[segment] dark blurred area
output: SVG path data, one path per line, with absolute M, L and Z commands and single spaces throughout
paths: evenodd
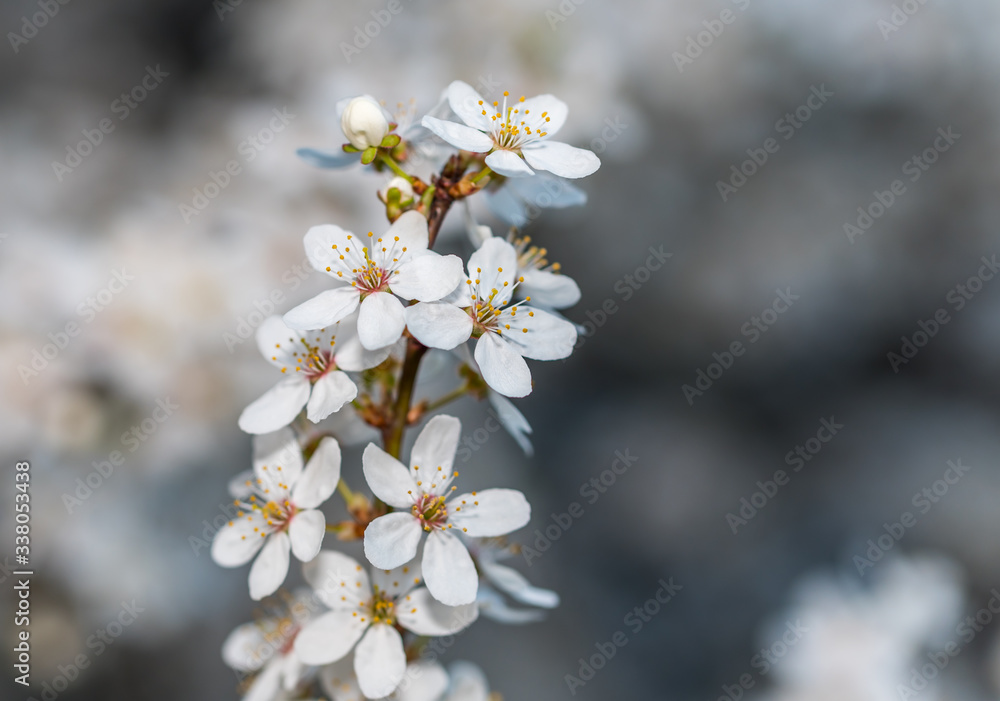
M 566 315 L 587 330 L 568 361 L 533 364 L 536 391 L 518 404 L 534 428 L 531 459 L 500 431 L 463 468 L 472 482 L 523 489 L 533 505 L 532 523 L 515 537 L 539 553 L 513 562 L 535 584 L 560 591 L 563 604 L 544 621 L 522 629 L 480 620 L 445 657 L 473 659 L 505 698 L 860 701 L 906 698 L 979 701 L 1000 695 L 1000 626 L 988 612 L 1000 582 L 999 436 L 1000 256 L 1000 6 L 986 0 L 772 0 L 470 3 L 411 0 L 358 51 L 358 37 L 386 2 L 68 1 L 35 27 L 42 3 L 17 0 L 0 6 L 8 46 L 0 47 L 0 293 L 0 435 L 4 464 L 32 461 L 34 682 L 31 695 L 4 677 L 4 698 L 43 698 L 41 685 L 76 670 L 59 699 L 236 699 L 238 681 L 218 655 L 226 633 L 253 615 L 244 570 L 222 570 L 197 543 L 226 500 L 226 483 L 250 464 L 250 442 L 235 417 L 274 381 L 252 342 L 226 342 L 279 289 L 279 314 L 325 287 L 319 275 L 299 276 L 304 232 L 320 222 L 367 230 L 384 222 L 376 174 L 315 170 L 294 156 L 299 147 L 337 148 L 341 140 L 334 103 L 362 92 L 427 111 L 454 78 L 529 95 L 552 92 L 571 107 L 561 140 L 597 151 L 603 167 L 580 184 L 590 199 L 584 207 L 545 211 L 525 229 L 580 284 L 584 299 Z M 160 400 L 179 406 L 131 451 L 119 436 L 148 420 Z M 184 212 L 231 158 L 243 167 L 204 208 Z M 126 462 L 84 498 L 78 487 L 116 449 Z M 487 420 L 487 407 L 465 399 L 453 409 L 469 436 Z M 469 254 L 461 213 L 446 220 L 441 248 Z M 269 144 L 246 148 L 277 110 L 294 116 Z M 108 644 L 98 635 L 131 604 L 143 610 Z M 344 477 L 361 487 L 360 445 L 345 450 Z M 12 524 L 13 478 L 2 483 L 4 524 Z M 681 586 L 670 602 L 650 607 L 665 582 Z M 478 202 L 476 214 L 499 233 L 505 228 Z M 13 627 L 4 623 L 4 648 L 11 656 Z M 619 630 L 628 643 L 602 653 Z M 574 502 L 584 513 L 560 527 Z M 327 518 L 343 518 L 343 507 L 330 502 Z M 48 343 L 59 351 L 31 364 Z

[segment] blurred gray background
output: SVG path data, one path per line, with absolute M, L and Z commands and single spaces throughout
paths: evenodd
M 574 501 L 585 511 L 539 559 L 515 563 L 535 584 L 559 590 L 564 602 L 545 622 L 521 629 L 480 621 L 446 654 L 479 662 L 506 700 L 573 698 L 565 679 L 620 629 L 629 640 L 574 696 L 583 699 L 714 699 L 740 697 L 810 701 L 900 699 L 899 685 L 952 638 L 962 647 L 918 698 L 995 700 L 1000 692 L 1000 624 L 983 624 L 968 641 L 958 629 L 1000 586 L 998 428 L 1000 284 L 981 260 L 1000 254 L 1000 6 L 988 0 L 513 1 L 504 3 L 411 0 L 358 51 L 345 53 L 386 2 L 123 0 L 70 1 L 36 28 L 37 0 L 0 6 L 0 157 L 0 439 L 4 466 L 28 457 L 33 463 L 34 697 L 82 653 L 88 661 L 59 699 L 234 699 L 237 681 L 218 656 L 225 634 L 252 615 L 244 570 L 224 571 L 192 544 L 226 500 L 225 483 L 249 464 L 250 440 L 236 428 L 238 412 L 276 379 L 250 342 L 227 346 L 226 337 L 277 289 L 280 314 L 324 287 L 318 276 L 298 275 L 307 227 L 332 221 L 354 230 L 381 227 L 376 173 L 317 171 L 296 158 L 295 148 L 339 146 L 335 101 L 364 92 L 423 112 L 453 78 L 518 94 L 555 93 L 571 107 L 561 139 L 599 152 L 603 168 L 579 184 L 590 196 L 584 208 L 544 212 L 527 229 L 581 286 L 584 299 L 567 314 L 590 331 L 569 361 L 532 364 L 537 390 L 518 404 L 533 425 L 536 455 L 526 460 L 506 433 L 494 433 L 463 469 L 470 483 L 521 488 L 533 503 L 533 520 L 518 538 L 528 544 Z M 67 508 L 65 497 L 115 449 L 127 460 L 82 503 Z M 180 210 L 233 158 L 242 172 L 188 222 Z M 861 575 L 856 560 L 908 510 L 917 522 Z M 684 588 L 636 631 L 625 619 L 671 577 Z M 180 407 L 131 451 L 120 437 L 168 398 Z M 106 650 L 87 643 L 133 599 L 144 611 Z M 617 450 L 638 458 L 593 504 L 579 490 L 611 467 Z M 785 456 L 817 435 L 824 418 L 844 426 L 796 473 Z M 730 519 L 778 469 L 791 476 L 745 524 Z M 73 321 L 81 330 L 34 376 L 18 370 Z M 973 468 L 922 511 L 913 497 L 934 486 L 957 459 Z M 68 172 L 55 166 L 106 118 L 114 128 Z M 248 152 L 245 140 L 267 126 L 275 108 L 295 115 L 270 144 Z M 460 216 L 454 211 L 442 235 L 442 250 L 469 253 Z M 485 424 L 486 408 L 467 399 L 453 408 L 469 435 Z M 162 75 L 143 100 L 126 109 L 119 100 L 150 72 Z M 135 279 L 89 314 L 87 305 L 121 271 Z M 784 625 L 802 618 L 809 630 L 777 656 Z M 360 447 L 346 452 L 345 478 L 360 488 Z M 2 522 L 12 524 L 13 479 L 4 467 Z M 701 370 L 716 377 L 702 395 L 684 395 Z M 921 346 L 907 363 L 891 362 L 906 338 Z M 672 255 L 659 270 L 646 270 L 651 246 Z M 949 318 L 929 339 L 919 335 L 940 310 Z M 5 698 L 27 698 L 4 674 Z M 770 313 L 779 290 L 795 302 Z M 342 505 L 329 502 L 328 520 L 343 518 Z

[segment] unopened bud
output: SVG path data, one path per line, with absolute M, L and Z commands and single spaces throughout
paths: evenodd
M 404 205 L 412 202 L 415 196 L 414 190 L 410 182 L 404 178 L 397 176 L 390 180 L 386 186 L 378 192 L 383 202 L 389 202 L 389 191 L 395 187 L 399 192 L 399 203 Z
M 349 142 L 355 147 L 362 150 L 379 146 L 389 131 L 389 124 L 380 106 L 371 97 L 361 96 L 351 100 L 342 113 L 341 126 L 344 133 Z

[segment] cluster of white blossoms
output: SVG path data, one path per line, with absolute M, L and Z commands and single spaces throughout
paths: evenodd
M 523 493 L 506 487 L 461 492 L 455 462 L 461 436 L 460 419 L 432 411 L 464 396 L 490 400 L 500 421 L 529 454 L 529 424 L 509 399 L 527 396 L 534 386 L 527 361 L 568 358 L 577 342 L 577 327 L 557 312 L 578 302 L 581 290 L 540 247 L 514 229 L 504 238 L 470 220 L 467 226 L 476 249 L 466 261 L 431 250 L 450 206 L 483 191 L 499 215 L 514 226 L 524 225 L 535 193 L 546 192 L 549 207 L 581 204 L 583 193 L 561 180 L 592 174 L 600 166 L 595 154 L 550 139 L 566 120 L 567 106 L 553 96 L 488 101 L 463 82 L 454 82 L 424 119 L 401 128 L 377 101 L 366 95 L 342 101 L 337 108 L 346 142 L 339 153 L 304 148 L 299 155 L 312 164 L 340 168 L 359 162 L 391 178 L 377 191 L 390 224 L 383 231 L 357 234 L 331 224 L 315 226 L 304 236 L 305 251 L 313 267 L 330 277 L 331 288 L 259 326 L 256 343 L 265 359 L 281 371 L 276 385 L 242 411 L 238 425 L 253 436 L 253 468 L 231 480 L 234 518 L 215 535 L 211 557 L 224 568 L 249 564 L 249 594 L 268 614 L 235 629 L 223 645 L 223 659 L 244 678 L 241 689 L 250 701 L 327 697 L 336 701 L 389 698 L 404 701 L 482 701 L 494 699 L 479 668 L 464 661 L 441 667 L 434 639 L 459 633 L 483 615 L 509 624 L 535 621 L 560 602 L 556 593 L 535 587 L 501 560 L 519 550 L 506 537 L 529 523 L 531 508 Z M 437 399 L 415 400 L 414 390 L 423 357 L 434 350 L 457 366 L 458 387 Z M 359 436 L 379 436 L 364 448 L 360 469 L 371 495 L 351 489 L 342 475 L 341 445 L 357 444 Z M 292 556 L 301 563 L 308 590 L 285 591 Z M 322 507 L 336 493 L 344 500 L 345 518 L 330 524 Z M 357 558 L 323 546 L 327 534 L 359 552 Z M 429 160 L 437 171 L 426 181 L 407 171 Z M 421 425 L 405 462 L 402 457 L 405 432 Z

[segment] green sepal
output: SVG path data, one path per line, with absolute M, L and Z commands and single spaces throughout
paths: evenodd
M 361 159 L 362 164 L 366 165 L 372 163 L 375 159 L 377 155 L 377 147 L 373 146 L 364 150 Z

